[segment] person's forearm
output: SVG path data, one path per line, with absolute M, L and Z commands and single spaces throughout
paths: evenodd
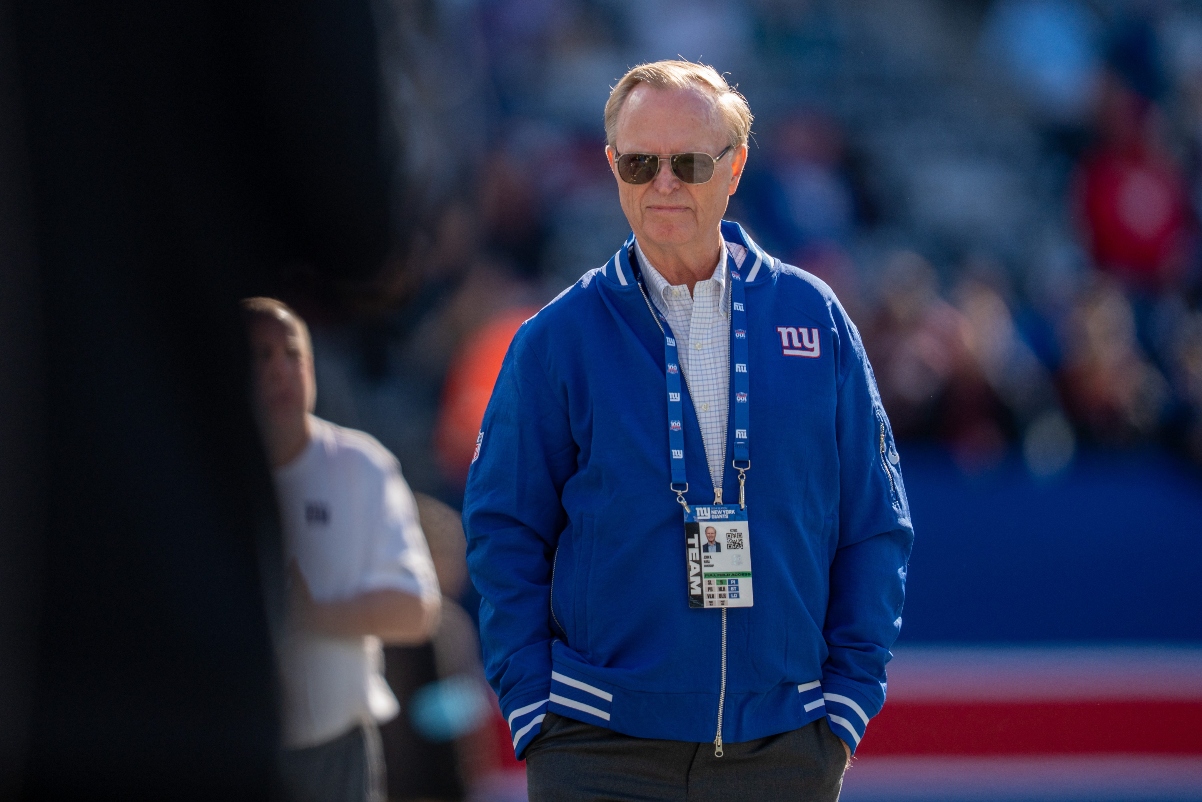
M 313 601 L 306 613 L 304 625 L 315 632 L 338 637 L 348 637 L 373 635 L 390 644 L 417 644 L 427 639 L 437 624 L 441 603 L 435 599 L 423 599 L 408 593 L 394 590 L 377 590 L 344 600 L 325 602 Z

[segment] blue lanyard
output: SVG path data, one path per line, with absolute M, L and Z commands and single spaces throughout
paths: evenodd
M 749 396 L 748 351 L 744 283 L 739 269 L 733 265 L 729 269 L 731 301 L 730 307 L 732 335 L 731 357 L 735 400 L 733 414 L 735 426 L 733 467 L 739 472 L 739 506 L 745 508 L 745 472 L 750 469 L 748 440 L 749 430 Z M 666 317 L 650 301 L 636 253 L 632 244 L 628 251 L 630 265 L 644 298 L 664 337 L 668 422 L 671 476 L 670 489 L 677 494 L 678 501 L 688 512 L 689 508 L 684 496 L 688 489 L 684 451 L 682 385 L 677 344 Z

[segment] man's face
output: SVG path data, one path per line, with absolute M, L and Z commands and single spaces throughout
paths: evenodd
M 715 157 L 730 144 L 720 115 L 712 99 L 697 89 L 662 90 L 640 83 L 628 96 L 619 114 L 615 134 L 615 147 L 606 149 L 609 162 L 618 184 L 620 203 L 632 229 L 641 242 L 669 249 L 701 243 L 715 234 L 727 207 L 728 198 L 737 188 L 747 154 L 746 146 L 734 148 L 716 163 L 713 177 L 705 184 L 685 184 L 674 175 L 667 160 L 663 160 L 657 176 L 648 184 L 634 185 L 625 182 L 617 174 L 615 159 L 617 154 L 642 153 L 664 156 L 687 152 L 703 152 Z
M 714 544 L 716 536 L 716 531 L 714 527 L 710 526 L 705 528 L 705 535 L 709 544 Z
M 255 382 L 255 400 L 260 415 L 266 425 L 293 425 L 303 421 L 304 417 L 313 407 L 316 392 L 312 360 L 304 339 L 290 322 L 258 317 L 250 325 L 251 351 Z

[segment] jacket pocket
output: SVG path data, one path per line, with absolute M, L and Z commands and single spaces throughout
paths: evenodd
M 825 622 L 828 611 L 830 591 L 828 578 L 825 586 L 815 593 L 807 594 L 799 592 L 803 602 L 799 609 L 789 616 L 789 629 L 792 634 L 787 643 L 788 676 L 793 679 L 800 678 L 812 678 L 818 674 L 827 656 L 827 648 L 824 634 Z M 839 545 L 839 512 L 835 508 L 821 519 L 821 529 L 812 536 L 812 559 L 824 566 L 823 576 L 828 577 Z
M 567 580 L 559 574 L 559 564 L 561 555 L 565 550 L 562 535 L 560 542 L 556 549 L 553 559 L 550 588 L 550 611 L 554 634 L 567 641 L 569 637 L 563 624 L 564 616 L 561 603 L 557 612 L 557 600 L 562 601 L 562 583 L 557 590 L 557 579 L 561 583 Z
M 582 515 L 580 530 L 575 537 L 575 561 L 572 577 L 572 586 L 574 627 L 573 641 L 569 643 L 576 651 L 586 654 L 590 652 L 589 635 L 589 607 L 588 603 L 590 579 L 593 566 L 593 552 L 595 537 L 595 520 L 592 514 Z

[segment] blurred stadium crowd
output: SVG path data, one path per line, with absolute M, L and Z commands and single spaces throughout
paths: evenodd
M 322 319 L 318 294 L 293 298 L 315 325 L 319 416 L 373 433 L 398 456 L 412 488 L 458 507 L 483 412 L 509 341 L 521 322 L 586 271 L 604 262 L 628 232 L 604 158 L 601 112 L 611 84 L 634 63 L 678 56 L 715 65 L 744 91 L 756 116 L 749 167 L 729 213 L 772 253 L 830 282 L 861 330 L 898 439 L 945 447 L 965 473 L 979 473 L 1017 451 L 1035 478 L 1062 473 L 1081 448 L 1119 451 L 1162 447 L 1202 463 L 1202 5 L 1166 0 L 389 0 L 376 6 L 392 118 L 407 145 L 405 210 L 417 233 L 407 271 L 349 325 Z M 452 607 L 453 628 L 431 647 L 388 652 L 389 680 L 410 713 L 384 729 L 393 793 L 418 798 L 521 798 L 520 772 L 508 754 L 504 726 L 480 729 L 487 707 L 471 659 L 447 671 L 448 654 L 468 654 L 474 637 L 470 622 Z M 443 590 L 474 615 L 475 601 L 461 576 Z
M 679 55 L 715 65 L 738 83 L 757 117 L 749 170 L 730 210 L 768 249 L 830 282 L 861 328 L 899 438 L 945 444 L 969 472 L 992 464 L 1011 448 L 1020 448 L 1032 473 L 1046 476 L 1065 468 L 1080 444 L 1123 449 L 1159 443 L 1202 461 L 1202 347 L 1198 223 L 1202 200 L 1202 8 L 1184 1 L 999 0 L 992 2 L 849 0 L 392 0 L 380 21 L 392 105 L 411 148 L 407 168 L 421 189 L 409 200 L 425 234 L 419 278 L 395 290 L 405 303 L 357 328 L 318 335 L 319 413 L 373 432 L 398 454 L 413 485 L 455 503 L 474 445 L 477 425 L 509 337 L 523 319 L 585 271 L 602 263 L 627 231 L 602 154 L 601 109 L 611 83 L 632 63 Z

